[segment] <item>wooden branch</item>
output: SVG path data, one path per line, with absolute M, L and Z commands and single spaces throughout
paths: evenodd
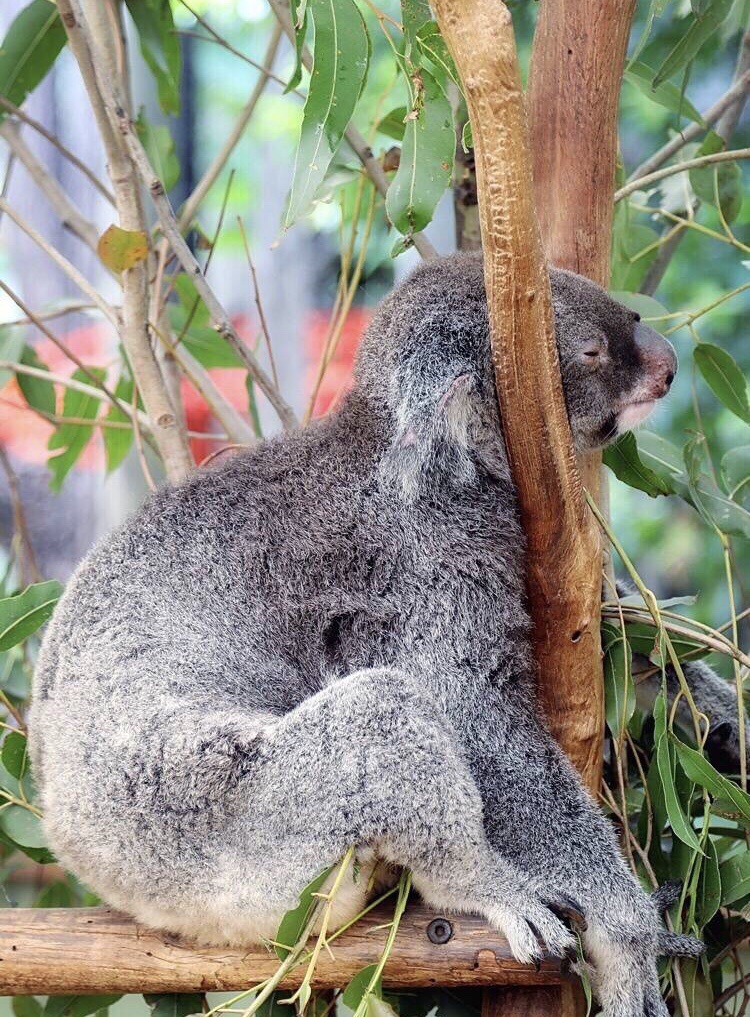
M 114 205 L 114 196 L 99 179 L 91 169 L 69 149 L 63 144 L 59 138 L 38 121 L 30 116 L 26 111 L 12 103 L 5 97 L 0 95 L 0 107 L 10 113 L 15 117 L 25 123 L 49 142 L 73 165 L 83 173 L 104 198 L 112 205 Z
M 56 0 L 71 51 L 79 67 L 98 129 L 103 141 L 121 228 L 131 231 L 145 231 L 145 222 L 139 194 L 138 179 L 118 132 L 117 123 L 105 106 L 100 91 L 103 81 L 109 89 L 116 85 L 117 61 L 111 42 L 111 27 L 98 0 Z M 180 426 L 151 345 L 148 326 L 148 285 L 146 264 L 142 262 L 122 273 L 123 302 L 121 335 L 168 479 L 173 482 L 183 479 L 193 467 L 189 446 Z
M 620 87 L 635 0 L 543 0 L 536 28 L 529 80 L 528 101 L 537 214 L 549 262 L 582 273 L 605 287 L 609 285 L 609 265 L 617 144 L 617 119 Z M 540 689 L 550 727 L 595 794 L 601 778 L 604 705 L 599 629 L 602 555 L 599 535 L 588 526 L 580 533 L 578 574 L 582 584 L 576 589 L 569 581 L 577 572 L 558 571 L 558 588 L 553 580 L 540 581 L 553 608 L 548 621 L 566 639 L 555 646 L 556 636 L 546 639 L 541 654 L 551 667 Z M 607 490 L 599 454 L 584 456 L 579 464 L 582 482 L 606 512 Z
M 273 974 L 280 963 L 274 952 L 259 945 L 240 949 L 189 947 L 171 935 L 153 932 L 108 909 L 17 909 L 4 909 L 0 918 L 0 993 L 5 995 L 30 994 L 88 994 L 226 991 L 249 988 Z M 408 907 L 384 972 L 384 984 L 392 989 L 431 986 L 494 985 L 555 986 L 562 982 L 558 960 L 544 959 L 539 970 L 514 960 L 505 941 L 479 918 L 471 916 L 440 916 L 420 906 Z M 365 966 L 377 962 L 384 944 L 393 907 L 387 903 L 373 910 L 332 943 L 331 952 L 322 951 L 312 984 L 317 988 L 340 988 Z M 434 944 L 427 933 L 437 920 L 451 926 L 452 936 L 446 943 Z M 307 965 L 301 964 L 281 982 L 283 989 L 298 986 Z
M 379 194 L 384 197 L 388 189 L 389 181 L 379 161 L 374 155 L 369 144 L 353 124 L 349 124 L 345 131 L 345 138 L 358 157 Z M 294 44 L 295 34 L 286 0 L 269 0 L 269 4 L 274 12 L 285 33 Z M 423 233 L 416 233 L 412 238 L 414 246 L 424 260 L 429 260 L 436 258 L 438 254 L 433 245 Z M 302 62 L 307 69 L 311 70 L 313 59 L 310 50 L 305 46 L 302 51 Z
M 741 149 L 727 150 L 709 154 L 664 167 L 640 178 L 633 178 L 614 193 L 614 201 L 618 202 L 636 191 L 641 190 L 665 178 L 679 173 L 702 168 L 714 164 L 729 161 L 740 161 L 750 158 L 750 147 Z
M 599 667 L 598 602 L 600 596 L 599 537 L 583 499 L 564 401 L 556 349 L 547 271 L 534 210 L 528 131 L 511 18 L 505 6 L 492 0 L 437 0 L 435 6 L 441 29 L 463 81 L 473 132 L 482 236 L 496 380 L 505 440 L 528 542 L 528 587 L 534 627 L 534 649 L 544 689 L 589 682 Z M 598 766 L 599 744 L 595 731 L 561 728 L 549 717 L 566 750 L 589 779 Z M 563 692 L 561 710 L 571 710 Z

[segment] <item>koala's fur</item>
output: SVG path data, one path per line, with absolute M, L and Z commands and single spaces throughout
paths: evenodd
M 606 1017 L 649 1017 L 667 1013 L 657 991 L 656 955 L 677 948 L 664 934 L 658 903 L 643 894 L 620 855 L 614 834 L 536 715 L 524 581 L 524 540 L 504 451 L 493 383 L 482 267 L 477 256 L 458 256 L 425 265 L 381 305 L 362 342 L 353 389 L 336 412 L 310 426 L 261 444 L 152 497 L 126 525 L 96 548 L 78 569 L 49 626 L 36 674 L 30 736 L 47 837 L 61 861 L 110 903 L 146 922 L 209 943 L 240 943 L 274 935 L 280 916 L 296 902 L 301 887 L 355 844 L 362 869 L 347 880 L 335 918 L 341 922 L 361 908 L 375 860 L 408 866 L 424 899 L 440 908 L 479 912 L 507 937 L 516 958 L 534 962 L 544 947 L 559 955 L 573 948 L 574 938 L 558 915 L 580 909 L 589 925 L 583 939 Z M 675 366 L 672 348 L 653 332 L 637 343 L 636 316 L 582 277 L 551 271 L 561 365 L 573 434 L 580 449 L 602 445 L 667 389 Z

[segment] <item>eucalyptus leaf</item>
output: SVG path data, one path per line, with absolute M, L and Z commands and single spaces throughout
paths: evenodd
M 37 631 L 49 618 L 63 591 L 62 585 L 56 579 L 30 585 L 22 592 L 14 596 L 0 600 L 0 652 L 6 651 Z
M 723 457 L 721 461 L 721 474 L 727 489 L 730 498 L 737 501 L 746 507 L 750 507 L 750 445 L 742 445 L 729 450 Z
M 142 55 L 156 81 L 160 106 L 165 113 L 178 114 L 180 107 L 180 90 L 181 62 L 180 39 L 175 27 L 170 0 L 124 0 L 137 30 Z
M 603 459 L 605 463 L 613 472 L 617 478 L 631 487 L 642 491 L 652 497 L 669 494 L 671 489 L 664 480 L 644 463 L 640 456 L 635 436 L 631 433 L 626 433 L 615 442 L 606 448 L 603 454 Z
M 382 134 L 397 141 L 402 141 L 406 127 L 405 121 L 407 110 L 405 106 L 401 106 L 393 109 L 380 120 L 377 125 L 377 131 Z
M 24 776 L 28 766 L 27 738 L 19 731 L 10 731 L 2 743 L 2 761 L 4 766 L 16 779 L 21 780 Z
M 356 1010 L 363 998 L 377 966 L 376 964 L 372 964 L 363 968 L 351 979 L 342 996 L 342 1001 L 346 1007 L 352 1010 Z M 379 981 L 374 990 L 378 995 L 381 990 Z
M 44 1009 L 44 1017 L 88 1017 L 112 1005 L 122 998 L 121 995 L 75 995 L 71 996 L 49 996 Z
M 729 499 L 703 467 L 704 441 L 700 438 L 693 438 L 687 442 L 683 450 L 683 454 L 687 472 L 689 494 L 691 502 L 708 524 L 715 527 L 725 534 L 742 536 L 750 540 L 750 513 L 740 505 Z
M 151 1009 L 152 1017 L 190 1017 L 190 1015 L 203 1013 L 203 1005 L 205 997 L 199 993 L 162 993 L 160 994 L 144 994 L 144 999 Z
M 0 46 L 0 95 L 17 106 L 21 106 L 27 97 L 47 75 L 66 42 L 66 35 L 56 5 L 48 0 L 32 0 L 12 21 Z M 0 108 L 0 122 L 8 114 Z
M 415 79 L 411 108 L 408 114 L 399 167 L 386 195 L 386 212 L 391 222 L 409 244 L 414 234 L 424 229 L 431 220 L 438 202 L 450 183 L 456 140 L 453 126 L 451 107 L 441 87 L 434 77 L 423 69 Z
M 74 423 L 64 423 L 59 425 L 48 441 L 48 449 L 59 454 L 49 457 L 47 464 L 51 474 L 50 486 L 53 491 L 58 491 L 68 473 L 78 460 L 86 447 L 93 433 L 93 425 Z M 100 400 L 92 395 L 69 388 L 65 392 L 62 416 L 79 420 L 94 420 L 100 407 Z M 92 381 L 90 375 L 78 368 L 73 375 L 74 379 L 91 385 Z M 103 381 L 104 371 L 98 368 L 89 368 L 90 373 Z
M 684 69 L 696 56 L 704 44 L 714 36 L 717 30 L 730 13 L 734 0 L 709 0 L 701 16 L 693 19 L 686 31 L 681 33 L 677 42 L 660 66 L 653 79 L 653 87 L 657 87 L 663 82 Z
M 296 156 L 292 185 L 283 224 L 286 229 L 307 212 L 326 173 L 356 106 L 367 76 L 370 48 L 369 38 L 362 15 L 353 0 L 309 0 L 308 9 L 314 28 L 313 65 Z
M 113 405 L 106 416 L 107 422 L 129 425 L 124 427 L 102 427 L 102 434 L 105 451 L 106 472 L 111 473 L 122 463 L 133 444 L 134 434 L 130 418 L 124 411 Z M 133 391 L 133 381 L 126 375 L 121 375 L 115 388 L 114 394 L 124 405 L 131 406 Z
M 46 843 L 38 816 L 23 806 L 12 804 L 0 809 L 0 826 L 7 836 L 17 845 L 22 848 L 46 848 Z
M 670 312 L 660 303 L 651 296 L 640 293 L 618 290 L 614 290 L 609 293 L 615 300 L 639 314 L 646 321 L 652 322 L 664 320 L 670 317 Z
M 704 379 L 718 399 L 739 418 L 750 424 L 750 404 L 745 376 L 729 352 L 717 345 L 701 342 L 694 349 L 694 360 Z
M 12 999 L 11 1006 L 14 1017 L 41 1017 L 43 1010 L 42 1006 L 34 996 L 17 996 Z
M 725 161 L 716 164 L 694 169 L 689 171 L 690 183 L 697 197 L 711 206 L 719 206 L 723 216 L 727 223 L 733 222 L 741 211 L 743 196 L 742 174 L 739 165 L 733 161 Z M 726 143 L 716 132 L 710 131 L 697 151 L 695 157 L 715 154 L 726 149 Z
M 740 853 L 732 856 L 722 863 L 720 868 L 721 886 L 721 904 L 726 905 L 731 904 L 750 893 L 750 851 L 744 850 Z
M 317 876 L 301 891 L 298 905 L 284 915 L 280 923 L 275 937 L 276 943 L 275 949 L 278 957 L 282 960 L 286 958 L 299 939 L 309 918 L 315 900 L 314 894 L 319 891 L 332 870 L 328 868 Z
M 47 415 L 54 415 L 56 410 L 56 397 L 54 384 L 50 381 L 37 377 L 17 372 L 16 380 L 20 390 L 29 406 Z M 49 367 L 39 358 L 34 347 L 26 345 L 20 356 L 20 362 L 26 366 L 49 372 Z
M 417 42 L 420 52 L 429 59 L 434 66 L 461 87 L 461 83 L 454 63 L 447 46 L 440 32 L 439 27 L 433 20 L 422 25 L 417 32 Z
M 750 826 L 750 796 L 726 777 L 719 773 L 703 755 L 671 735 L 670 738 L 676 752 L 677 758 L 686 775 L 693 781 L 706 789 L 716 798 L 724 799 L 732 803 L 746 826 Z
M 630 64 L 625 73 L 625 80 L 631 84 L 652 101 L 668 110 L 702 125 L 703 121 L 700 113 L 695 107 L 684 95 L 679 88 L 670 82 L 665 81 L 654 88 L 653 81 L 656 73 L 644 63 L 637 61 Z
M 180 165 L 176 153 L 174 138 L 172 133 L 167 126 L 153 124 L 148 121 L 142 108 L 135 123 L 135 130 L 145 149 L 152 167 L 167 191 L 171 190 L 178 182 L 180 175 Z
M 620 635 L 619 639 L 609 646 L 604 661 L 605 708 L 607 723 L 613 736 L 617 740 L 621 739 L 634 711 L 636 703 L 634 685 L 632 675 L 632 651 L 627 639 Z
M 653 713 L 655 723 L 656 763 L 659 777 L 664 796 L 664 800 L 669 823 L 675 836 L 695 852 L 702 853 L 696 833 L 682 807 L 677 794 L 675 779 L 675 762 L 671 743 L 666 729 L 666 698 L 662 691 L 655 700 Z

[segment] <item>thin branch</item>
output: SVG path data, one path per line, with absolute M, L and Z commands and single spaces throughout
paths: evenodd
M 90 303 L 81 302 L 68 305 L 63 307 L 51 308 L 45 311 L 36 312 L 35 317 L 35 321 L 48 321 L 71 314 L 94 310 L 96 306 Z M 14 327 L 27 326 L 33 323 L 31 319 L 27 317 L 23 317 L 14 320 L 1 322 L 3 327 Z
M 152 169 L 147 153 L 133 130 L 131 122 L 111 92 L 108 82 L 100 80 L 99 85 L 105 105 L 117 122 L 132 162 L 151 196 L 163 232 L 183 268 L 193 280 L 197 291 L 206 304 L 214 328 L 238 354 L 246 367 L 277 413 L 285 429 L 295 426 L 297 422 L 293 411 L 283 398 L 252 352 L 238 335 L 226 311 L 209 285 L 197 260 L 182 235 L 176 217 L 162 183 Z
M 650 174 L 660 167 L 685 145 L 698 137 L 740 99 L 744 99 L 750 91 L 750 71 L 747 71 L 733 83 L 726 93 L 702 114 L 704 124 L 692 123 L 637 167 L 628 178 L 628 182 Z
M 25 167 L 31 178 L 47 199 L 64 227 L 68 229 L 91 249 L 96 252 L 100 231 L 82 215 L 54 178 L 45 168 L 24 142 L 16 125 L 7 120 L 0 127 L 0 134 L 18 159 Z
M 118 111 L 123 112 L 130 105 L 125 97 L 115 100 L 112 90 L 116 84 L 116 58 L 105 14 L 97 0 L 56 0 L 67 35 L 70 49 L 79 65 L 94 116 L 105 147 L 109 174 L 115 190 L 116 205 L 121 228 L 130 231 L 145 231 L 146 224 L 141 205 L 137 176 L 120 133 Z M 121 335 L 131 364 L 135 384 L 141 393 L 163 465 L 170 481 L 176 482 L 184 478 L 194 466 L 188 443 L 173 407 L 151 344 L 148 329 L 148 283 L 146 262 L 140 262 L 122 274 L 123 302 Z M 104 100 L 104 92 L 111 98 L 108 105 Z
M 24 302 L 4 281 L 0 279 L 0 288 L 30 320 L 32 324 L 84 373 L 95 386 L 99 388 L 116 408 L 122 412 L 126 412 L 124 405 L 94 373 L 78 358 L 76 354 L 45 325 Z
M 345 138 L 356 154 L 379 193 L 384 197 L 389 187 L 389 180 L 380 162 L 374 155 L 370 146 L 353 124 L 349 124 L 345 131 Z M 294 45 L 295 34 L 286 0 L 267 0 L 285 33 Z M 423 233 L 418 233 L 413 236 L 413 244 L 425 261 L 438 257 L 438 253 L 432 244 Z M 309 71 L 312 67 L 313 59 L 309 48 L 304 46 L 301 55 L 302 62 Z
M 8 215 L 19 228 L 38 246 L 43 250 L 105 316 L 116 329 L 120 329 L 121 323 L 117 312 L 114 307 L 107 303 L 99 293 L 85 277 L 32 226 L 17 213 L 4 198 L 0 198 L 0 211 Z
M 614 201 L 618 202 L 632 193 L 643 189 L 663 179 L 673 175 L 717 163 L 742 160 L 750 158 L 750 148 L 743 148 L 734 150 L 722 151 L 706 155 L 662 168 L 654 172 L 638 178 L 632 179 L 621 188 L 614 193 Z
M 178 35 L 217 45 L 225 49 L 230 53 L 258 71 L 267 72 L 270 80 L 285 89 L 287 83 L 280 77 L 261 64 L 233 46 L 223 37 L 206 23 L 204 19 L 200 19 L 204 26 L 211 34 L 207 35 L 200 32 L 183 29 L 177 31 Z M 290 93 L 304 100 L 305 94 L 298 89 L 293 89 Z
M 42 577 L 37 562 L 31 538 L 17 476 L 5 450 L 0 443 L 0 466 L 5 474 L 12 506 L 14 530 L 19 540 L 22 552 L 20 567 L 20 575 L 24 585 L 41 581 Z
M 99 192 L 113 206 L 115 202 L 114 196 L 90 168 L 69 149 L 53 134 L 40 123 L 23 110 L 15 105 L 6 98 L 0 95 L 0 106 L 16 117 L 21 120 L 47 140 L 73 165 L 85 175 Z
M 242 218 L 238 216 L 237 221 L 242 239 L 246 257 L 251 275 L 255 302 L 262 334 L 264 338 L 269 357 L 274 382 L 278 388 L 279 382 L 270 334 L 260 293 L 256 270 Z
M 181 230 L 185 229 L 190 223 L 196 211 L 222 170 L 245 130 L 251 118 L 271 76 L 271 70 L 279 45 L 282 33 L 281 26 L 275 24 L 263 60 L 263 68 L 250 96 L 222 147 L 185 203 L 180 213 L 178 222 Z

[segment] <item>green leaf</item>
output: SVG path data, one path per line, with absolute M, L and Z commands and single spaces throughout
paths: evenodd
M 653 79 L 653 86 L 656 87 L 686 67 L 694 58 L 705 43 L 714 36 L 717 30 L 730 13 L 734 0 L 711 0 L 702 16 L 694 19 L 685 32 L 680 33 L 679 40 L 664 60 Z
M 696 834 L 682 808 L 677 793 L 675 781 L 675 765 L 672 747 L 666 728 L 666 697 L 662 691 L 655 700 L 653 712 L 655 724 L 656 759 L 658 773 L 664 796 L 664 801 L 669 822 L 675 836 L 695 852 L 702 853 Z
M 367 996 L 366 1001 L 366 1009 L 367 1017 L 399 1017 L 391 1005 L 374 992 L 370 992 Z
M 142 261 L 148 256 L 148 239 L 146 233 L 140 230 L 125 230 L 112 223 L 100 236 L 97 246 L 97 253 L 104 264 L 115 272 L 121 273 Z
M 651 0 L 646 18 L 646 23 L 631 58 L 631 63 L 637 61 L 641 53 L 645 47 L 650 37 L 653 27 L 654 20 L 660 16 L 668 4 L 670 0 Z
M 4 328 L 0 327 L 0 356 L 5 360 L 15 363 L 21 361 L 25 347 L 23 335 L 19 331 L 9 328 Z M 0 370 L 0 388 L 2 388 L 14 375 L 12 370 L 4 368 Z
M 135 130 L 145 149 L 152 167 L 167 191 L 171 190 L 178 182 L 180 175 L 180 165 L 176 154 L 175 145 L 172 133 L 166 125 L 155 125 L 148 122 L 142 107 L 135 123 Z
M 369 38 L 362 15 L 353 0 L 309 0 L 308 8 L 314 28 L 315 36 L 310 84 L 305 106 L 291 189 L 283 224 L 286 229 L 308 211 L 322 182 L 356 106 L 367 76 L 370 49 Z
M 406 106 L 400 106 L 393 109 L 380 120 L 376 128 L 378 132 L 397 141 L 402 141 L 406 127 L 405 119 L 407 112 Z
M 193 1014 L 203 1014 L 204 995 L 200 994 L 185 994 L 165 993 L 163 994 L 144 994 L 144 999 L 151 1008 L 152 1017 L 189 1017 Z
M 730 500 L 718 486 L 710 475 L 702 469 L 702 463 L 705 444 L 703 438 L 699 437 L 687 441 L 683 453 L 687 471 L 688 489 L 691 502 L 708 524 L 717 528 L 723 533 L 743 536 L 750 539 L 750 513 L 737 503 Z
M 313 896 L 320 889 L 332 870 L 331 866 L 316 877 L 301 891 L 298 905 L 284 915 L 280 923 L 275 937 L 277 945 L 275 947 L 276 953 L 281 960 L 285 959 L 300 937 L 307 922 L 315 900 Z
M 473 147 L 473 134 L 471 122 L 467 120 L 462 130 L 461 139 L 461 143 L 464 153 L 468 153 Z
M 621 739 L 634 711 L 636 703 L 634 683 L 632 677 L 632 651 L 627 639 L 621 636 L 608 647 L 604 662 L 605 704 L 606 721 L 615 740 Z
M 739 418 L 750 424 L 750 405 L 746 381 L 743 373 L 731 355 L 721 347 L 712 344 L 699 342 L 694 349 L 694 360 L 705 380 L 718 399 Z
M 298 86 L 302 78 L 302 53 L 304 48 L 308 25 L 307 8 L 307 0 L 290 0 L 290 14 L 295 33 L 295 65 L 291 77 L 284 90 L 283 94 L 287 94 Z
M 721 461 L 721 473 L 730 498 L 739 502 L 746 507 L 750 507 L 750 444 L 730 449 L 723 457 Z
M 43 1010 L 41 1005 L 35 996 L 17 996 L 12 999 L 12 1010 L 15 1017 L 41 1017 Z
M 720 868 L 721 886 L 721 905 L 728 905 L 750 894 L 750 852 L 744 849 L 742 852 L 731 857 L 722 863 Z
M 421 70 L 412 82 L 413 88 L 411 109 L 407 119 L 399 167 L 386 195 L 386 211 L 391 222 L 409 243 L 414 234 L 424 229 L 431 220 L 438 202 L 450 181 L 456 142 L 450 105 L 439 83 L 427 71 Z
M 716 798 L 726 799 L 735 807 L 745 825 L 750 825 L 750 796 L 740 788 L 717 771 L 708 760 L 697 751 L 678 740 L 675 736 L 671 735 L 671 740 L 676 752 L 680 765 L 688 777 L 697 784 L 705 788 Z
M 62 585 L 55 580 L 29 585 L 24 591 L 14 596 L 0 600 L 0 653 L 16 645 L 38 630 L 50 616 L 63 591 Z
M 718 856 L 715 844 L 711 838 L 707 837 L 704 844 L 705 856 L 702 862 L 696 897 L 697 910 L 696 919 L 699 926 L 704 927 L 717 912 L 722 902 L 722 885 L 720 874 Z
M 130 418 L 122 409 L 112 406 L 105 419 L 111 422 L 127 424 L 127 427 L 102 427 L 102 435 L 105 452 L 106 472 L 111 473 L 120 465 L 129 452 L 134 440 L 134 433 L 130 422 Z M 124 405 L 131 405 L 133 392 L 133 381 L 126 375 L 122 375 L 119 379 L 114 393 Z
M 377 965 L 372 964 L 363 968 L 353 977 L 344 991 L 342 998 L 344 1005 L 350 1009 L 355 1011 L 364 997 Z M 381 991 L 381 984 L 379 979 L 373 991 L 379 995 Z
M 137 30 L 142 54 L 156 81 L 161 109 L 168 114 L 177 114 L 180 108 L 180 90 L 181 60 L 179 36 L 176 31 L 172 14 L 170 0 L 126 0 L 126 4 Z
M 63 450 L 57 455 L 49 458 L 47 464 L 51 473 L 50 488 L 54 491 L 58 491 L 69 471 L 75 464 L 91 438 L 93 431 L 93 425 L 64 423 L 60 425 L 48 441 L 49 451 Z M 65 393 L 63 411 L 64 417 L 95 420 L 101 401 L 94 396 L 68 388 Z M 92 385 L 91 378 L 86 372 L 79 369 L 73 375 L 74 379 Z M 90 368 L 90 373 L 103 380 L 105 373 L 102 369 Z
M 112 1005 L 122 998 L 121 995 L 77 995 L 73 996 L 49 996 L 44 1009 L 44 1017 L 87 1017 Z
M 461 88 L 461 83 L 454 63 L 436 22 L 430 21 L 421 26 L 417 32 L 417 44 L 422 55 L 426 56 L 436 68 L 450 78 Z
M 678 87 L 671 83 L 666 81 L 655 87 L 652 83 L 655 75 L 653 69 L 641 62 L 630 63 L 625 73 L 625 79 L 642 93 L 654 102 L 672 112 L 690 119 L 702 125 L 703 121 L 700 113 L 684 95 Z
M 56 397 L 53 382 L 26 374 L 16 373 L 16 380 L 20 390 L 29 406 L 49 415 L 54 415 L 56 410 Z M 26 345 L 23 350 L 20 357 L 20 363 L 40 370 L 49 371 L 47 365 L 43 363 L 32 346 Z
M 3 808 L 0 812 L 0 827 L 13 842 L 20 847 L 39 848 L 46 848 L 46 843 L 39 818 L 27 808 L 12 804 Z
M 22 779 L 28 766 L 27 739 L 20 731 L 11 731 L 6 737 L 2 746 L 2 761 L 7 770 L 18 780 Z
M 695 193 L 701 200 L 714 207 L 718 204 L 725 220 L 730 223 L 736 219 L 742 207 L 743 195 L 742 175 L 739 165 L 731 160 L 688 171 L 690 183 Z M 710 131 L 699 148 L 695 153 L 695 157 L 714 154 L 725 150 L 727 146 L 724 140 L 714 131 Z
M 418 35 L 420 29 L 428 22 L 432 22 L 432 13 L 427 0 L 401 0 L 401 6 L 402 24 L 405 43 L 404 55 L 410 64 L 415 65 L 414 55 L 417 49 Z
M 33 0 L 16 17 L 10 25 L 0 48 L 0 95 L 19 107 L 50 70 L 66 41 L 66 35 L 56 7 L 50 0 Z M 0 122 L 7 115 L 4 110 L 0 110 Z
M 76 900 L 70 885 L 63 880 L 59 880 L 48 885 L 39 895 L 34 903 L 34 907 L 41 908 L 49 908 L 72 907 L 76 905 Z
M 634 488 L 642 491 L 653 497 L 670 493 L 670 488 L 662 479 L 643 462 L 639 455 L 638 447 L 635 436 L 630 432 L 623 435 L 614 443 L 606 448 L 603 454 L 603 460 L 619 480 Z

